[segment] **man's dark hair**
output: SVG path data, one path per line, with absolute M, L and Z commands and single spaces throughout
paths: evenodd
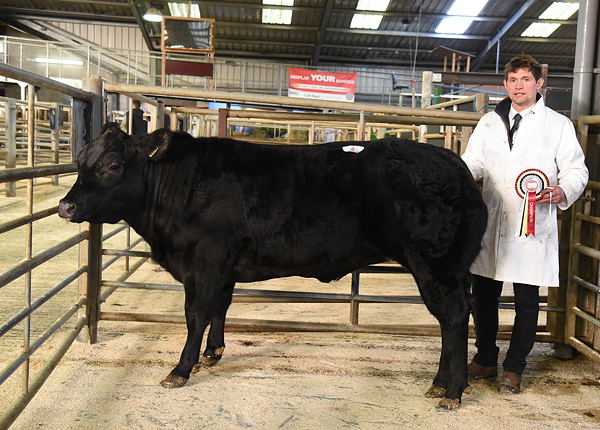
M 140 108 L 141 106 L 141 102 L 138 100 L 133 100 L 132 103 L 133 107 L 136 108 Z
M 523 55 L 514 57 L 506 64 L 504 74 L 504 79 L 507 80 L 509 73 L 513 73 L 520 69 L 525 69 L 530 71 L 533 75 L 536 82 L 542 77 L 542 70 L 539 62 L 532 57 L 528 55 Z

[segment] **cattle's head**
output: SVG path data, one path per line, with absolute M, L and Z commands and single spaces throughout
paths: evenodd
M 77 181 L 67 195 L 60 201 L 58 214 L 63 218 L 79 223 L 86 221 L 94 223 L 115 223 L 127 217 L 131 210 L 142 203 L 145 190 L 142 175 L 142 165 L 153 156 L 160 159 L 160 141 L 157 137 L 137 139 L 128 135 L 121 130 L 116 123 L 108 123 L 104 127 L 100 136 L 82 149 L 77 159 L 78 171 Z

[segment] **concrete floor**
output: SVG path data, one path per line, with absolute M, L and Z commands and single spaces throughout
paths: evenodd
M 219 365 L 193 376 L 184 388 L 169 390 L 158 385 L 176 363 L 185 339 L 184 325 L 101 321 L 98 344 L 75 343 L 35 398 L 10 428 L 15 429 L 274 429 L 387 429 L 412 428 L 485 429 L 529 428 L 536 429 L 600 429 L 600 367 L 584 357 L 562 362 L 553 357 L 551 345 L 537 343 L 530 357 L 521 395 L 498 395 L 495 381 L 475 381 L 472 393 L 464 396 L 461 409 L 447 413 L 436 409 L 437 400 L 423 397 L 436 372 L 440 346 L 438 338 L 364 334 L 318 333 L 226 333 L 227 348 Z M 228 317 L 331 322 L 348 322 L 348 304 L 234 304 Z M 182 293 L 119 289 L 102 308 L 111 311 L 182 314 L 183 298 Z M 360 323 L 381 324 L 434 323 L 432 318 L 421 305 L 394 305 L 362 304 Z M 416 294 L 414 283 L 409 275 L 366 275 L 360 291 L 365 294 Z M 349 293 L 351 281 L 348 277 L 327 285 L 298 277 L 242 286 L 256 288 Z M 75 269 L 76 254 L 68 255 L 34 272 L 35 294 L 59 280 L 58 275 Z M 66 304 L 73 303 L 77 293 L 73 286 L 48 303 L 48 308 L 33 319 L 34 337 L 59 315 Z M 41 245 L 75 234 L 78 228 L 53 217 L 35 227 Z M 0 308 L 2 322 L 22 306 L 22 285 L 15 283 L 2 289 Z M 4 269 L 22 258 L 20 238 L 3 236 L 0 258 Z M 19 353 L 20 331 L 0 339 L 0 369 Z M 130 280 L 142 282 L 171 282 L 169 276 L 149 262 Z M 18 376 L 0 386 L 0 404 L 9 405 L 20 395 Z M 52 348 L 52 343 L 35 354 L 31 361 L 32 376 L 44 365 Z M 19 204 L 4 205 L 0 200 L 0 220 L 16 216 Z M 513 317 L 511 311 L 502 311 L 501 323 L 508 323 Z M 65 190 L 48 193 L 56 200 Z M 507 342 L 500 342 L 501 351 L 506 351 Z M 47 203 L 40 201 L 37 210 Z

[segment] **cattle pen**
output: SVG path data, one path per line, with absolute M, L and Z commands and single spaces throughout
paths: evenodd
M 14 398 L 11 407 L 1 418 L 0 428 L 8 427 L 32 399 L 77 338 L 96 344 L 99 339 L 98 322 L 161 323 L 186 323 L 181 310 L 161 304 L 163 294 L 182 290 L 181 286 L 159 274 L 150 262 L 147 246 L 125 225 L 110 227 L 86 225 L 65 240 L 45 249 L 35 242 L 35 226 L 56 215 L 56 191 L 48 207 L 34 212 L 34 190 L 41 185 L 36 178 L 75 173 L 75 163 L 34 164 L 35 115 L 27 115 L 28 136 L 27 167 L 7 167 L 0 172 L 1 183 L 27 183 L 24 197 L 25 215 L 1 220 L 1 234 L 25 233 L 25 257 L 0 273 L 0 291 L 25 295 L 16 313 L 0 325 L 0 337 L 22 328 L 23 348 L 8 361 L 0 374 L 0 383 L 21 376 L 17 383 L 21 395 Z M 209 113 L 181 108 L 172 110 L 172 118 L 182 115 L 184 125 L 189 131 L 196 115 L 196 130 L 215 131 L 221 138 L 230 134 L 227 123 L 245 115 L 244 121 L 259 119 L 270 121 L 283 120 L 311 131 L 321 126 L 342 130 L 335 135 L 362 140 L 379 128 L 398 126 L 401 131 L 427 139 L 422 125 L 443 125 L 449 128 L 440 135 L 446 148 L 461 152 L 459 134 L 451 127 L 474 127 L 482 112 L 445 111 L 353 103 L 314 101 L 275 96 L 261 96 L 237 93 L 130 85 L 87 79 L 81 91 L 0 63 L 0 73 L 30 83 L 29 112 L 34 112 L 34 86 L 48 87 L 73 97 L 70 126 L 71 151 L 74 157 L 86 142 L 98 135 L 106 115 L 102 101 L 116 93 L 145 100 L 155 108 L 156 128 L 162 126 L 164 106 L 161 97 L 227 101 L 243 101 L 255 104 L 331 109 L 343 112 L 338 114 L 244 114 L 224 109 Z M 256 311 L 240 312 L 241 317 L 228 318 L 227 331 L 304 332 L 339 333 L 333 343 L 343 343 L 358 333 L 439 337 L 438 325 L 413 321 L 414 314 L 410 311 L 408 321 L 381 324 L 378 314 L 390 315 L 389 306 L 423 304 L 418 295 L 409 293 L 384 294 L 376 287 L 376 293 L 364 294 L 371 276 L 406 281 L 406 270 L 396 265 L 375 265 L 353 272 L 349 284 L 337 285 L 336 292 L 305 291 L 300 288 L 275 289 L 269 284 L 235 288 L 234 304 L 274 304 L 276 311 L 264 312 L 273 319 L 259 318 Z M 546 344 L 567 344 L 594 360 L 599 361 L 600 327 L 595 300 L 600 290 L 585 270 L 586 259 L 599 260 L 597 202 L 600 184 L 590 181 L 585 197 L 579 201 L 573 211 L 561 215 L 561 238 L 563 245 L 563 264 L 568 265 L 568 275 L 561 288 L 543 296 L 541 310 L 548 314 L 538 328 L 537 340 Z M 32 341 L 31 321 L 50 299 L 68 288 L 75 288 L 78 300 L 68 304 L 55 322 Z M 50 286 L 48 278 L 32 286 L 32 272 L 39 266 L 57 257 L 61 261 L 50 277 L 61 281 Z M 585 116 L 577 119 L 580 142 L 586 148 L 589 128 L 600 124 L 600 116 Z M 309 321 L 301 319 L 303 314 L 281 311 L 284 302 L 296 306 L 320 305 Z M 139 299 L 149 297 L 155 302 L 126 309 L 124 295 L 129 292 Z M 45 356 L 43 365 L 30 366 L 31 357 L 47 343 L 52 352 Z M 254 346 L 251 335 L 240 335 L 232 350 L 239 354 L 241 345 Z M 583 371 L 577 374 L 595 390 L 600 381 Z M 335 307 L 331 315 L 340 320 L 319 320 L 319 311 Z M 499 338 L 507 339 L 512 324 L 503 322 Z M 515 308 L 511 296 L 502 298 L 501 309 Z M 598 421 L 599 405 L 582 411 Z M 66 269 L 65 257 L 80 262 L 69 273 Z M 314 334 L 307 333 L 305 338 L 314 343 L 326 342 Z M 379 336 L 373 344 L 376 351 L 385 340 Z M 288 338 L 275 340 L 277 350 Z M 377 306 L 377 312 L 362 311 L 370 306 Z M 401 372 L 394 368 L 387 376 L 396 376 Z M 177 129 L 179 121 L 171 120 L 171 128 Z M 210 389 L 217 389 L 219 383 L 211 382 Z M 152 309 L 168 309 L 163 314 Z M 591 422 L 581 421 L 583 429 Z M 73 181 L 73 176 L 64 178 L 66 182 Z M 175 329 L 166 328 L 166 332 L 173 334 Z M 401 350 L 401 341 L 394 343 Z M 360 353 L 368 354 L 368 347 Z

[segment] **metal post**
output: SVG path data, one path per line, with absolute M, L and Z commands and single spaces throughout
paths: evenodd
M 177 114 L 175 111 L 171 111 L 170 116 L 170 130 L 173 131 L 177 131 L 178 129 L 178 119 Z
M 431 105 L 431 97 L 433 82 L 433 71 L 423 71 L 422 76 L 421 101 L 421 109 Z M 427 125 L 421 125 L 419 131 L 419 142 L 425 142 L 424 136 L 428 133 L 428 129 Z
M 16 168 L 16 104 L 14 99 L 8 99 L 5 106 L 6 112 L 6 116 L 5 118 L 6 122 L 7 144 L 7 151 L 6 168 Z M 16 182 L 10 182 L 6 184 L 6 197 L 16 197 Z
M 53 158 L 54 164 L 59 164 L 59 154 L 60 132 L 60 126 L 62 111 L 61 106 L 57 103 L 53 103 L 51 108 L 54 112 L 54 124 L 50 124 L 51 128 L 51 143 L 53 154 Z M 52 178 L 52 185 L 59 185 L 59 176 L 55 174 Z
M 365 124 L 364 113 L 362 110 L 360 113 L 359 121 L 357 127 L 357 135 L 356 140 L 361 141 L 365 139 Z
M 598 34 L 598 26 L 599 0 L 581 0 L 578 15 L 576 52 L 575 56 L 571 118 L 576 118 L 581 115 L 586 115 L 590 113 L 591 109 L 595 46 L 597 42 Z
M 227 135 L 227 127 L 228 109 L 219 109 L 218 126 L 218 137 L 226 137 Z
M 155 121 L 155 129 L 159 129 L 164 127 L 164 102 L 161 100 L 157 100 L 156 110 Z
M 351 287 L 350 317 L 350 321 L 352 325 L 357 325 L 359 318 L 359 302 L 355 300 L 355 296 L 359 295 L 359 291 L 360 273 L 357 271 L 352 272 Z
M 27 142 L 28 146 L 27 157 L 27 167 L 33 167 L 34 163 L 35 122 L 35 86 L 31 84 L 27 86 L 28 92 L 28 104 L 27 117 L 28 125 Z M 32 256 L 32 248 L 33 222 L 30 222 L 25 225 L 25 260 L 31 260 Z M 30 339 L 31 319 L 29 315 L 24 319 L 23 344 L 22 350 L 24 354 L 28 352 L 30 347 Z M 31 298 L 32 274 L 30 270 L 24 275 L 25 285 L 25 290 L 24 295 L 26 308 L 31 307 Z M 30 217 L 33 213 L 33 178 L 29 178 L 27 182 L 26 212 Z M 29 358 L 22 364 L 22 391 L 25 396 L 29 390 L 29 366 L 30 362 Z
M 87 276 L 81 277 L 84 284 L 80 283 L 80 294 L 86 297 L 85 315 L 87 319 L 87 331 L 82 331 L 82 337 L 91 343 L 96 343 L 97 339 L 97 332 L 100 307 L 99 299 L 100 295 L 102 252 L 102 224 L 88 224 L 88 229 L 89 233 L 88 244 L 80 247 L 80 261 L 88 266 Z M 91 78 L 83 79 L 83 89 L 93 94 L 91 102 L 89 102 L 86 108 L 86 118 L 88 118 L 86 134 L 89 139 L 96 138 L 100 133 L 103 121 L 102 96 L 102 83 L 100 78 L 96 76 Z

